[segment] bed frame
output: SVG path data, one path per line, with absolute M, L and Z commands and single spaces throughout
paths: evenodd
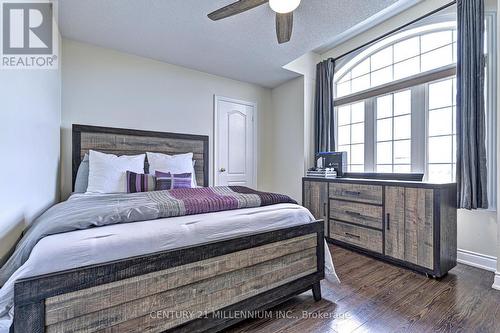
M 73 187 L 76 179 L 78 168 L 85 154 L 91 150 L 95 150 L 106 153 L 118 155 L 131 155 L 142 154 L 146 152 L 154 152 L 168 154 L 172 155 L 192 152 L 195 163 L 195 171 L 198 185 L 203 186 L 209 186 L 209 137 L 202 135 L 185 134 L 162 132 L 145 131 L 139 130 L 79 125 L 74 124 L 72 128 L 72 165 Z M 145 166 L 146 173 L 149 167 L 146 159 Z
M 312 289 L 315 300 L 321 300 L 320 282 L 324 277 L 324 233 L 323 220 L 311 223 L 252 235 L 176 249 L 20 280 L 15 283 L 15 306 L 13 332 L 121 332 L 215 332 L 283 302 L 291 297 Z M 105 142 L 107 152 L 130 151 L 136 152 L 152 151 L 149 147 L 141 151 L 145 144 L 145 137 L 155 143 L 160 139 L 162 145 L 172 147 L 177 145 L 178 140 L 183 140 L 183 147 L 189 150 L 189 141 L 194 146 L 204 148 L 194 155 L 203 158 L 202 173 L 196 175 L 208 183 L 208 137 L 104 128 L 74 125 L 73 142 L 74 163 L 89 149 L 104 150 L 99 148 Z

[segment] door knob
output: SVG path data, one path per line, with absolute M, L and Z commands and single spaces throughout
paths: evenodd
M 219 170 L 221 172 L 225 172 L 227 170 L 223 167 Z

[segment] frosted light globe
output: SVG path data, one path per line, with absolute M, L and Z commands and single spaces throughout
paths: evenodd
M 285 14 L 285 13 L 289 13 L 295 10 L 299 5 L 301 0 L 269 0 L 269 4 L 272 10 L 278 13 Z

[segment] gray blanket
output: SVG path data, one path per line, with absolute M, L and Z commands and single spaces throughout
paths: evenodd
M 170 217 L 197 214 L 235 209 L 256 207 L 281 203 L 296 203 L 286 195 L 255 191 L 246 187 L 232 186 L 228 187 L 196 188 L 128 194 L 78 196 L 54 206 L 37 219 L 25 234 L 17 246 L 13 254 L 0 270 L 0 286 L 4 284 L 9 278 L 29 257 L 32 250 L 40 239 L 49 235 L 121 223 L 135 222 Z

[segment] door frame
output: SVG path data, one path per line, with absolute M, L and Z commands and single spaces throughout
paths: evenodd
M 214 186 L 217 186 L 217 176 L 218 154 L 218 130 L 219 102 L 226 102 L 240 104 L 247 106 L 253 107 L 253 122 L 252 126 L 253 130 L 253 148 L 252 152 L 253 158 L 253 177 L 251 187 L 256 188 L 257 184 L 257 180 L 258 172 L 257 168 L 258 162 L 257 160 L 258 156 L 258 147 L 257 128 L 256 124 L 258 123 L 258 104 L 255 102 L 246 101 L 222 96 L 214 94 L 214 136 L 213 145 L 214 157 L 213 162 L 213 172 Z

